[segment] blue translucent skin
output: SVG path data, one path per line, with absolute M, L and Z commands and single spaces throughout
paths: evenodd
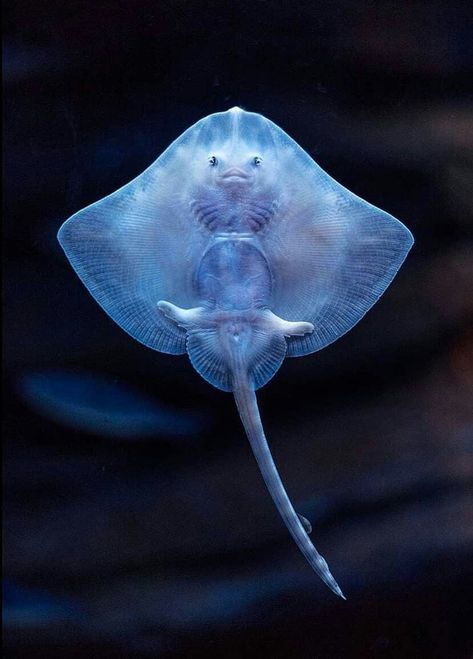
M 232 238 L 250 240 L 268 264 L 272 283 L 264 303 L 278 316 L 290 321 L 305 321 L 314 325 L 314 332 L 286 339 L 288 356 L 301 356 L 323 348 L 353 327 L 379 298 L 393 278 L 414 241 L 409 231 L 396 219 L 355 196 L 327 175 L 285 132 L 260 115 L 235 109 L 204 118 L 178 138 L 145 172 L 119 190 L 74 215 L 60 229 L 59 240 L 75 269 L 96 299 L 121 327 L 150 348 L 177 355 L 186 352 L 186 331 L 158 310 L 157 301 L 165 300 L 188 310 L 208 301 L 202 299 L 200 277 L 202 256 L 229 232 Z M 247 273 L 235 272 L 235 281 L 243 284 Z
M 119 190 L 74 215 L 61 227 L 58 238 L 75 270 L 103 309 L 127 332 L 152 349 L 174 354 L 187 352 L 196 370 L 215 387 L 234 393 L 239 412 L 263 476 L 286 525 L 314 570 L 340 596 L 340 589 L 308 537 L 309 524 L 294 511 L 275 468 L 264 435 L 254 392 L 273 376 L 286 356 L 302 356 L 321 349 L 351 329 L 381 296 L 397 272 L 414 241 L 409 230 L 396 219 L 357 197 L 331 178 L 286 133 L 261 115 L 235 108 L 203 118 L 178 138 L 145 172 Z

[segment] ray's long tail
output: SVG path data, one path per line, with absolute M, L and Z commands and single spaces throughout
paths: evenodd
M 237 407 L 252 449 L 265 482 L 275 504 L 289 531 L 300 549 L 313 569 L 331 590 L 340 597 L 346 599 L 344 595 L 331 573 L 326 562 L 313 545 L 304 527 L 303 522 L 308 522 L 297 514 L 292 505 L 286 492 L 272 457 L 264 432 L 257 403 L 255 391 L 246 377 L 236 373 L 234 377 L 234 395 Z

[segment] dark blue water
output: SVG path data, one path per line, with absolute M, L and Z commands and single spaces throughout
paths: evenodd
M 4 334 L 5 574 L 7 578 L 5 628 L 6 657 L 144 657 L 463 658 L 473 650 L 468 606 L 472 583 L 471 497 L 473 421 L 472 267 L 473 107 L 471 99 L 472 47 L 467 4 L 458 2 L 220 2 L 37 2 L 22 0 L 5 4 L 4 84 L 5 104 Z M 193 370 L 186 358 L 154 353 L 128 338 L 99 308 L 73 273 L 56 240 L 57 228 L 72 213 L 123 185 L 149 165 L 183 130 L 203 116 L 237 105 L 263 114 L 285 129 L 339 182 L 400 219 L 413 231 L 417 243 L 392 287 L 358 327 L 326 350 L 303 359 L 286 360 L 278 375 L 259 395 L 262 416 L 277 464 L 298 511 L 312 522 L 314 538 L 347 596 L 347 602 L 337 601 L 317 580 L 287 536 L 257 471 L 231 397 L 208 386 Z

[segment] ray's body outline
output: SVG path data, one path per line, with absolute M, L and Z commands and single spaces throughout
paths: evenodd
M 77 273 L 100 305 L 131 336 L 155 350 L 176 354 L 187 352 L 196 371 L 216 388 L 234 393 L 238 411 L 263 478 L 285 524 L 312 568 L 337 596 L 345 597 L 309 537 L 310 524 L 294 510 L 274 464 L 261 423 L 255 392 L 274 376 L 286 356 L 301 356 L 322 349 L 353 327 L 380 297 L 397 272 L 413 243 L 412 235 L 399 221 L 349 192 L 323 171 L 286 133 L 261 115 L 234 108 L 206 117 L 187 130 L 146 171 L 121 189 L 73 215 L 61 228 L 57 237 Z

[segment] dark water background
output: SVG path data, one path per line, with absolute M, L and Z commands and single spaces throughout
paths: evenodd
M 5 7 L 4 80 L 5 91 L 4 350 L 5 539 L 4 544 L 5 655 L 14 658 L 222 657 L 227 658 L 467 658 L 472 651 L 473 457 L 473 267 L 471 233 L 473 218 L 473 132 L 471 8 L 469 4 L 429 1 L 327 2 L 105 1 L 7 0 Z M 213 389 L 197 376 L 186 358 L 155 354 L 126 336 L 93 301 L 68 264 L 55 239 L 58 227 L 73 212 L 109 193 L 142 171 L 183 130 L 204 115 L 236 105 L 264 114 L 286 130 L 339 182 L 402 220 L 415 233 L 416 245 L 389 291 L 355 330 L 319 354 L 286 361 L 276 377 L 259 395 L 261 410 L 274 455 L 297 509 L 312 521 L 314 539 L 349 599 L 340 601 L 313 575 L 279 519 L 258 472 L 230 396 Z

